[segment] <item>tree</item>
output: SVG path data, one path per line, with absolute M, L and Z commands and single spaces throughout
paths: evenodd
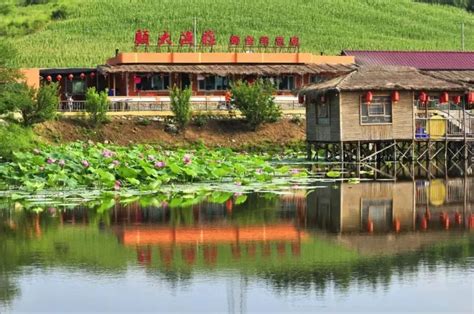
M 236 108 L 240 110 L 245 117 L 251 128 L 254 130 L 260 125 L 265 122 L 275 122 L 281 115 L 281 109 L 275 104 L 273 94 L 275 89 L 269 81 L 259 79 L 253 83 L 238 81 L 235 83 L 231 84 L 232 96 L 232 103 Z
M 97 93 L 95 86 L 87 89 L 86 96 L 86 110 L 89 114 L 90 120 L 94 127 L 96 127 L 102 124 L 108 120 L 106 115 L 110 105 L 110 102 L 107 95 L 107 92 L 103 92 Z
M 58 83 L 53 83 L 47 84 L 42 86 L 38 89 L 29 86 L 25 83 L 8 83 L 3 86 L 2 92 L 0 95 L 0 114 L 13 114 L 19 112 L 22 118 L 22 122 L 24 126 L 29 126 L 49 120 L 53 119 L 56 115 L 59 103 L 58 90 Z
M 189 122 L 191 118 L 192 112 L 190 101 L 191 96 L 192 92 L 190 87 L 183 89 L 181 89 L 175 85 L 174 85 L 170 91 L 171 109 L 174 114 L 176 123 L 181 130 L 184 130 L 186 126 Z

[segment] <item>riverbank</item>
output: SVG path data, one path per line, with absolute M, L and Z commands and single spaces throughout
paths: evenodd
M 256 131 L 250 130 L 243 120 L 238 119 L 197 121 L 192 122 L 184 133 L 176 134 L 165 132 L 165 121 L 156 119 L 146 119 L 135 117 L 116 117 L 99 129 L 91 129 L 81 118 L 68 118 L 64 117 L 56 121 L 51 121 L 35 126 L 35 132 L 42 141 L 55 144 L 82 141 L 107 142 L 119 145 L 140 144 L 159 144 L 171 147 L 184 147 L 196 144 L 203 144 L 208 147 L 227 147 L 235 149 L 240 149 L 272 146 L 285 147 L 289 146 L 293 147 L 303 144 L 305 137 L 305 121 L 298 119 L 282 119 L 276 122 L 263 125 Z

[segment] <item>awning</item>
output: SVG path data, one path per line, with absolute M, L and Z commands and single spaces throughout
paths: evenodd
M 355 65 L 350 64 L 346 65 L 340 64 L 272 64 L 265 65 L 259 64 L 254 65 L 248 64 L 209 65 L 174 65 L 152 64 L 128 64 L 126 65 L 103 65 L 98 67 L 98 71 L 104 74 L 117 73 L 179 73 L 202 74 L 207 74 L 223 76 L 234 75 L 255 75 L 266 76 L 284 74 L 313 74 L 330 73 L 339 74 L 346 73 L 354 69 Z

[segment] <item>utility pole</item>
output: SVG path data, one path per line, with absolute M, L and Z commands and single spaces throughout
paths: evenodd
M 193 27 L 193 31 L 194 35 L 193 34 L 194 42 L 194 52 L 196 52 L 197 40 L 197 19 L 198 18 L 194 17 Z
M 463 52 L 465 48 L 464 33 L 464 22 L 461 22 L 461 46 Z

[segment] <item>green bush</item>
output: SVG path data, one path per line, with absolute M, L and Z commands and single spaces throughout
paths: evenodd
M 25 83 L 11 83 L 4 86 L 3 91 L 0 95 L 0 114 L 9 114 L 20 113 L 22 118 L 22 122 L 24 126 L 30 126 L 34 124 L 41 123 L 52 119 L 56 117 L 57 109 L 59 104 L 58 89 L 59 88 L 57 83 L 51 83 L 42 86 L 38 89 L 29 86 Z
M 207 124 L 207 123 L 211 118 L 209 115 L 200 113 L 192 117 L 192 120 L 193 124 L 199 127 L 202 127 Z
M 50 2 L 50 0 L 23 0 L 19 3 L 24 6 L 35 5 L 42 4 L 46 4 Z
M 12 5 L 9 3 L 1 3 L 0 6 L 0 15 L 6 15 L 10 13 L 10 11 L 11 13 L 13 8 Z
M 186 126 L 189 122 L 192 114 L 192 110 L 190 102 L 191 93 L 191 89 L 190 87 L 183 89 L 181 89 L 175 85 L 174 85 L 170 91 L 171 109 L 174 114 L 174 119 L 176 123 L 181 130 L 185 129 Z
M 416 0 L 419 2 L 424 2 L 434 4 L 449 5 L 453 6 L 472 11 L 474 11 L 474 0 Z
M 33 147 L 35 143 L 34 134 L 30 128 L 23 128 L 17 124 L 0 124 L 0 162 L 11 159 L 13 155 L 13 152 L 23 151 L 29 149 Z
M 51 15 L 51 19 L 54 20 L 63 20 L 67 18 L 69 14 L 67 7 L 63 6 L 61 6 L 52 11 Z
M 275 89 L 269 81 L 259 79 L 253 83 L 251 83 L 240 81 L 231 84 L 232 92 L 232 104 L 242 112 L 251 128 L 254 130 L 260 125 L 265 122 L 276 122 L 280 116 L 281 118 L 281 109 L 275 104 L 273 94 Z
M 90 121 L 94 127 L 97 127 L 106 122 L 107 122 L 107 117 L 106 115 L 110 105 L 110 103 L 106 92 L 102 92 L 98 93 L 95 87 L 92 87 L 87 90 L 86 97 L 86 110 L 89 114 Z

